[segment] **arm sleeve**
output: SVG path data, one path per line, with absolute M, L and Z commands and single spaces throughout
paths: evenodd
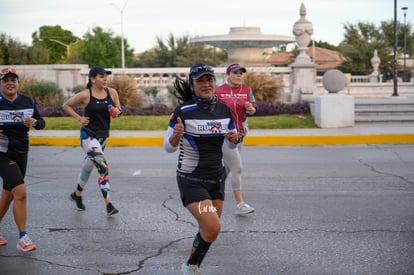
M 37 121 L 35 126 L 33 127 L 37 130 L 44 129 L 46 125 L 46 123 L 44 119 L 41 116 L 37 108 L 36 104 L 34 104 L 34 109 L 33 118 Z
M 170 144 L 169 140 L 170 138 L 173 134 L 173 127 L 169 126 L 164 137 L 164 148 L 166 152 L 171 153 L 175 152 L 178 148 L 178 146 L 176 147 L 174 147 Z

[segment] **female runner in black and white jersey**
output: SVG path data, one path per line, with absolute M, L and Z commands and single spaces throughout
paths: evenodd
M 36 249 L 36 245 L 31 240 L 26 231 L 27 209 L 27 193 L 24 179 L 26 174 L 27 169 L 29 146 L 29 129 L 32 127 L 38 130 L 45 128 L 45 122 L 38 111 L 35 101 L 31 98 L 19 92 L 19 76 L 15 68 L 7 67 L 1 70 L 0 77 L 1 90 L 0 91 L 0 176 L 3 182 L 3 189 L 0 198 L 0 224 L 11 204 L 13 209 L 13 214 L 16 225 L 19 231 L 19 239 L 16 247 L 25 253 Z M 7 241 L 0 231 L 0 246 L 7 244 Z
M 199 267 L 212 242 L 216 240 L 221 228 L 220 219 L 224 199 L 225 171 L 222 160 L 222 146 L 224 141 L 229 146 L 235 146 L 238 140 L 237 134 L 230 109 L 225 104 L 218 102 L 214 93 L 216 86 L 216 81 L 213 69 L 208 64 L 198 63 L 191 67 L 188 82 L 176 77 L 175 88 L 175 96 L 183 103 L 176 108 L 170 118 L 169 126 L 164 139 L 164 147 L 167 152 L 172 153 L 179 149 L 177 173 L 177 182 L 183 204 L 196 219 L 199 226 L 199 231 L 195 237 L 189 258 L 182 266 L 183 274 L 198 274 Z

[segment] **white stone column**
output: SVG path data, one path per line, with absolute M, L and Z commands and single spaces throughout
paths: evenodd
M 300 19 L 293 25 L 293 31 L 298 47 L 299 53 L 294 62 L 288 66 L 293 70 L 290 76 L 290 103 L 296 103 L 307 99 L 311 100 L 317 88 L 316 85 L 316 64 L 312 62 L 306 51 L 311 40 L 311 36 L 313 33 L 313 26 L 311 22 L 306 19 L 306 8 L 302 2 L 300 9 Z

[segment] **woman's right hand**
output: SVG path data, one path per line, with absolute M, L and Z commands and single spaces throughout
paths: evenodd
M 80 122 L 82 126 L 86 126 L 88 125 L 90 120 L 89 117 L 86 117 L 82 116 L 79 118 L 79 122 Z
M 184 125 L 180 117 L 177 117 L 177 122 L 174 127 L 173 129 L 173 133 L 169 140 L 170 144 L 174 147 L 178 146 L 179 142 L 181 138 L 184 134 Z
M 183 136 L 184 132 L 184 123 L 183 125 L 182 121 L 180 117 L 177 117 L 177 122 L 174 127 L 173 136 L 181 138 Z

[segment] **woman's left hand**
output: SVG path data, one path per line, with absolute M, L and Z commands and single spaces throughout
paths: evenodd
M 122 111 L 120 108 L 116 107 L 115 108 L 113 114 L 115 114 L 116 117 L 119 117 L 121 115 Z
M 256 110 L 253 105 L 253 104 L 248 101 L 247 101 L 244 106 L 246 110 L 246 111 L 249 115 L 253 115 L 256 111 Z

